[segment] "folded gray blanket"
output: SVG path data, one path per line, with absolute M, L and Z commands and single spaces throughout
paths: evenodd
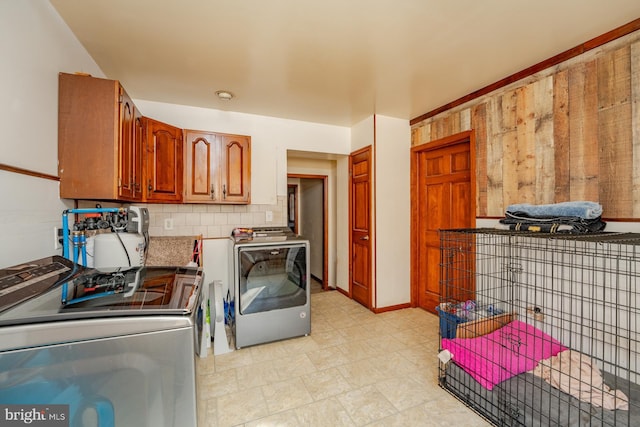
M 602 206 L 598 203 L 587 201 L 573 201 L 551 204 L 538 205 L 524 204 L 513 204 L 508 206 L 506 212 L 510 214 L 535 218 L 566 217 L 570 217 L 586 219 L 594 219 L 599 218 L 602 214 Z

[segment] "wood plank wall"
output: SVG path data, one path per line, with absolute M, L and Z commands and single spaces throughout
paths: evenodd
M 546 204 L 574 200 L 596 201 L 603 205 L 603 217 L 610 219 L 640 219 L 640 30 L 477 99 L 414 124 L 412 128 L 412 146 L 428 143 L 470 129 L 476 132 L 477 217 L 502 217 L 507 206 L 514 203 Z

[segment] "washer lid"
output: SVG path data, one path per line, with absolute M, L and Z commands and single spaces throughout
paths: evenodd
M 53 256 L 6 268 L 0 270 L 0 313 L 12 307 L 32 298 L 37 296 L 62 282 L 70 280 L 73 276 L 84 270 L 83 266 L 78 265 L 67 259 L 59 256 Z
M 80 266 L 69 266 L 64 258 L 54 257 L 29 263 L 27 269 L 18 270 L 30 282 L 23 282 L 3 290 L 7 295 L 20 293 L 29 295 L 16 303 L 0 307 L 0 325 L 5 325 L 88 318 L 158 314 L 163 315 L 189 315 L 196 310 L 203 273 L 201 268 L 183 267 L 139 267 L 106 271 L 94 269 L 87 269 Z M 34 269 L 47 270 L 47 266 L 53 263 L 65 265 L 69 270 L 54 276 L 48 276 L 42 280 L 28 272 Z M 9 288 L 16 289 L 13 293 Z M 0 275 L 0 280 L 5 276 Z

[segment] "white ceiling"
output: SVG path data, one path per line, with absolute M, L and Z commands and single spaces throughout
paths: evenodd
M 119 80 L 133 98 L 346 126 L 351 125 L 374 113 L 398 118 L 411 119 L 640 17 L 640 0 L 628 0 L 258 0 L 51 0 L 52 4 L 107 76 Z M 233 92 L 237 98 L 227 102 L 216 99 L 214 92 L 220 88 Z

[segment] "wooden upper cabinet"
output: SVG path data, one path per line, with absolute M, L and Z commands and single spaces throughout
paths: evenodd
M 141 146 L 136 138 L 135 123 L 138 114 L 131 100 L 118 81 L 89 77 L 91 76 L 59 73 L 58 170 L 60 180 L 60 197 L 74 199 L 123 200 L 140 200 L 142 194 L 138 188 L 141 184 Z
M 182 201 L 183 179 L 183 156 L 182 133 L 181 129 L 159 121 L 145 117 L 143 120 L 146 138 L 145 155 L 145 189 L 144 202 L 178 203 Z
M 59 81 L 58 170 L 60 181 L 60 197 L 72 199 L 132 201 L 156 203 L 213 203 L 250 204 L 250 136 L 186 130 L 149 118 L 143 117 L 118 81 L 60 72 Z
M 199 203 L 246 204 L 250 203 L 250 137 L 246 136 L 214 133 L 201 131 L 185 130 L 185 202 Z
M 250 137 L 246 136 L 221 134 L 220 137 L 220 146 L 221 150 L 220 161 L 220 180 L 222 188 L 222 198 L 223 202 L 232 203 L 250 203 Z

